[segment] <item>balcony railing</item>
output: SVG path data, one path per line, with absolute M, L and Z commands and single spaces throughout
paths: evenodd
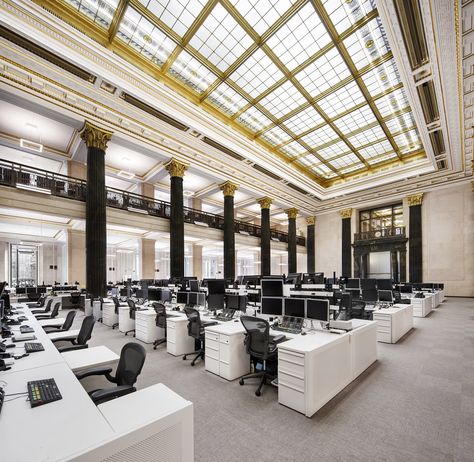
M 0 185 L 15 187 L 41 193 L 82 201 L 86 200 L 87 185 L 85 181 L 17 163 L 0 159 Z M 171 203 L 112 188 L 106 187 L 106 201 L 108 207 L 169 219 L 171 212 Z M 184 222 L 220 230 L 224 229 L 224 220 L 223 216 L 205 212 L 184 206 Z M 259 237 L 261 236 L 261 226 L 235 220 L 235 232 L 242 234 Z M 288 242 L 288 234 L 277 230 L 271 229 L 271 238 L 283 242 Z M 297 245 L 305 246 L 305 238 L 297 235 Z
M 357 233 L 354 234 L 354 241 L 374 240 L 381 239 L 398 237 L 399 238 L 405 238 L 405 226 L 399 227 L 391 227 Z

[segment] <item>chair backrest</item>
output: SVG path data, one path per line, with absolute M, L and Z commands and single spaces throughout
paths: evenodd
M 258 318 L 251 316 L 241 316 L 240 319 L 246 331 L 245 347 L 247 351 L 250 355 L 260 359 L 267 359 L 269 349 L 270 337 L 270 324 L 264 319 Z
M 49 312 L 51 310 L 51 306 L 53 301 L 53 298 L 50 298 L 46 304 L 44 312 Z
M 156 326 L 162 328 L 166 328 L 166 308 L 163 302 L 154 302 L 152 305 L 156 313 L 156 316 L 155 320 L 156 322 Z
M 134 301 L 133 300 L 129 298 L 128 300 L 127 298 L 127 303 L 129 307 L 129 313 L 130 319 L 135 319 L 136 306 Z
M 62 330 L 66 331 L 69 330 L 72 326 L 76 313 L 75 309 L 74 311 L 69 311 L 66 317 L 65 321 L 62 326 Z
M 118 386 L 123 385 L 134 385 L 142 369 L 146 356 L 146 352 L 143 346 L 133 342 L 129 342 L 123 346 L 116 372 L 116 381 Z
M 184 309 L 186 315 L 188 319 L 188 335 L 196 339 L 200 339 L 202 337 L 201 333 L 202 327 L 199 311 L 193 308 L 186 306 Z
M 76 304 L 80 302 L 81 294 L 80 292 L 71 292 L 70 296 L 72 304 Z
M 113 297 L 112 298 L 112 299 L 116 309 L 118 309 L 120 307 L 120 303 L 117 297 L 115 296 Z
M 81 345 L 85 345 L 87 342 L 91 337 L 91 336 L 95 321 L 94 316 L 90 315 L 91 316 L 86 316 L 83 320 L 81 327 L 81 328 L 77 337 L 77 343 Z
M 43 307 L 45 304 L 47 298 L 46 294 L 42 294 L 40 298 L 37 303 L 39 307 Z
M 52 319 L 57 317 L 61 304 L 61 302 L 56 302 L 51 312 L 50 316 Z

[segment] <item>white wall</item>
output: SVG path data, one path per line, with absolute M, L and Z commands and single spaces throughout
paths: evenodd
M 315 266 L 316 272 L 324 272 L 326 277 L 331 277 L 334 270 L 339 277 L 341 273 L 341 245 L 342 233 L 341 216 L 338 212 L 331 213 L 317 216 L 315 228 L 315 247 L 316 259 Z
M 51 284 L 56 281 L 62 284 L 65 282 L 72 282 L 67 280 L 67 261 L 64 257 L 64 253 L 68 251 L 64 243 L 43 243 L 43 245 L 39 247 L 39 255 L 38 268 L 39 266 L 38 283 L 40 284 L 44 283 Z M 54 266 L 58 267 L 54 270 Z M 53 266 L 53 269 L 49 268 Z

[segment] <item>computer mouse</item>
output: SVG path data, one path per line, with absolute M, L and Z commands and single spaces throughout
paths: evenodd
M 301 335 L 305 335 L 308 333 L 304 332 L 301 332 Z
M 233 321 L 235 322 L 239 322 L 239 320 L 237 319 L 235 320 Z

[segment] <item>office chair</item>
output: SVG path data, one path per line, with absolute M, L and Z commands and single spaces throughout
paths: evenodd
M 79 292 L 71 292 L 70 297 L 70 301 L 73 309 L 80 309 L 81 307 L 81 293 Z
M 349 292 L 343 292 L 342 295 L 339 305 L 339 312 L 337 318 L 339 320 L 348 320 L 352 319 L 352 294 Z
M 26 303 L 26 305 L 30 308 L 40 308 L 44 306 L 46 299 L 46 294 L 41 294 L 37 300 L 33 302 Z
M 244 385 L 245 379 L 261 377 L 260 383 L 255 393 L 256 396 L 260 396 L 262 387 L 268 380 L 272 380 L 276 377 L 276 373 L 272 373 L 267 366 L 268 361 L 276 363 L 277 359 L 277 344 L 285 340 L 286 336 L 281 334 L 274 337 L 270 337 L 270 325 L 266 320 L 250 316 L 241 316 L 240 319 L 246 331 L 245 344 L 247 353 L 253 358 L 264 363 L 261 371 L 247 374 L 241 377 L 239 381 L 239 385 Z
M 368 319 L 368 315 L 365 311 L 366 302 L 362 300 L 354 300 L 353 298 L 351 308 L 352 318 L 363 319 Z
M 111 376 L 112 368 L 102 367 L 92 368 L 75 374 L 79 381 L 88 376 L 104 375 L 108 381 L 116 384 L 116 387 L 100 389 L 89 392 L 89 395 L 95 404 L 98 405 L 111 400 L 131 393 L 136 391 L 134 385 L 141 372 L 146 356 L 145 348 L 137 343 L 129 342 L 122 347 L 119 362 L 116 371 L 115 376 Z
M 163 302 L 154 302 L 152 305 L 156 313 L 156 319 L 155 317 L 156 326 L 164 329 L 164 337 L 159 339 L 155 340 L 153 344 L 153 348 L 156 349 L 158 345 L 163 344 L 161 343 L 166 343 L 167 339 L 167 321 L 166 308 Z
M 186 305 L 184 309 L 186 315 L 188 319 L 188 335 L 192 337 L 200 342 L 200 347 L 197 351 L 191 354 L 197 353 L 196 354 L 190 366 L 194 366 L 197 360 L 201 357 L 204 361 L 205 351 L 205 333 L 204 329 L 205 327 L 218 324 L 218 323 L 214 321 L 210 322 L 201 322 L 199 311 Z M 186 353 L 183 357 L 183 360 L 186 360 L 187 356 Z
M 62 353 L 64 352 L 78 350 L 88 348 L 87 342 L 90 340 L 95 321 L 94 316 L 86 316 L 83 320 L 79 333 L 76 339 L 66 338 L 62 338 L 52 339 L 53 344 L 54 343 L 62 341 L 68 341 L 73 344 L 69 346 L 57 347 L 58 351 Z
M 76 313 L 76 311 L 69 311 L 67 315 L 64 323 L 60 326 L 48 325 L 42 326 L 46 333 L 59 332 L 65 332 L 69 330 L 72 326 Z
M 127 306 L 125 305 L 121 305 L 120 302 L 116 296 L 112 297 L 112 299 L 115 306 L 114 312 L 118 315 L 119 313 L 119 308 L 122 306 Z M 112 325 L 112 329 L 114 329 L 119 326 L 119 323 L 117 322 Z
M 53 300 L 53 298 L 50 298 L 47 302 L 43 309 L 41 309 L 31 310 L 31 313 L 35 315 L 38 314 L 44 314 L 50 311 Z
M 61 302 L 56 302 L 50 314 L 48 316 L 47 314 L 45 315 L 39 314 L 35 315 L 36 319 L 39 320 L 52 319 L 56 318 L 59 312 L 59 309 L 61 305 Z
M 137 310 L 135 302 L 131 299 L 127 299 L 127 303 L 129 307 L 129 318 L 135 320 L 135 318 L 136 310 Z M 125 336 L 126 335 L 130 332 L 134 332 L 135 334 L 135 329 L 131 329 L 131 330 L 125 332 Z

